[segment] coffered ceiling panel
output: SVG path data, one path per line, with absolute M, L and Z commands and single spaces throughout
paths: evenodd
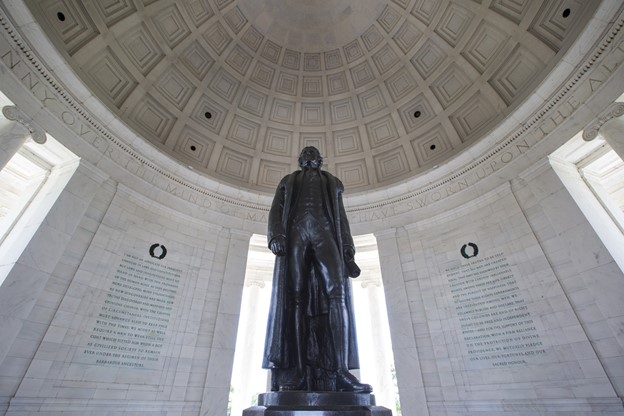
M 90 2 L 71 0 L 34 0 L 28 4 L 38 23 L 93 94 L 140 136 L 181 163 L 227 184 L 269 193 L 282 176 L 297 167 L 296 158 L 303 145 L 317 145 L 326 158 L 326 168 L 341 177 L 350 193 L 392 185 L 422 172 L 468 148 L 513 113 L 549 73 L 581 31 L 599 3 L 579 0 L 358 0 L 312 0 L 301 2 L 286 0 L 97 0 Z

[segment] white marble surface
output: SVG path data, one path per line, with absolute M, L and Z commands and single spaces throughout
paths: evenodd
M 608 410 L 621 415 L 624 411 L 618 398 L 621 369 L 615 357 L 623 357 L 615 328 L 609 328 L 611 315 L 619 315 L 619 306 L 612 303 L 608 290 L 622 280 L 622 271 L 609 272 L 615 264 L 561 185 L 547 165 L 542 164 L 540 172 L 523 185 L 505 186 L 474 200 L 462 208 L 447 211 L 397 230 L 377 234 L 387 296 L 399 386 L 402 368 L 411 368 L 410 384 L 422 379 L 429 415 L 455 415 L 482 412 L 503 412 L 540 415 L 560 411 L 576 411 L 580 414 L 600 414 Z M 546 351 L 525 364 L 496 368 L 485 366 L 470 366 L 443 269 L 464 260 L 459 255 L 459 247 L 469 241 L 477 242 L 483 255 L 493 252 L 503 252 L 511 264 L 517 282 Z M 586 281 L 571 291 L 568 283 L 576 273 L 574 264 L 587 272 Z M 415 342 L 413 359 L 420 363 L 419 368 L 409 367 L 410 351 L 405 348 L 410 342 Z M 395 293 L 386 281 L 400 282 L 404 288 Z M 403 406 L 403 414 L 415 414 L 407 407 Z M 417 386 L 412 384 L 410 400 Z
M 8 414 L 18 414 L 31 408 L 52 411 L 71 408 L 80 412 L 99 412 L 107 402 L 114 408 L 130 411 L 144 401 L 153 401 L 146 409 L 172 414 L 191 408 L 197 415 L 202 399 L 213 407 L 225 410 L 228 399 L 222 400 L 221 387 L 229 383 L 240 301 L 241 284 L 250 234 L 225 230 L 219 226 L 203 222 L 157 205 L 123 186 L 110 190 L 107 203 L 103 193 L 97 197 L 85 216 L 77 215 L 73 219 L 92 231 L 79 227 L 74 233 L 73 250 L 61 257 L 66 266 L 57 266 L 59 282 L 52 286 L 41 286 L 41 296 L 33 296 L 34 305 L 27 321 L 30 325 L 40 322 L 35 333 L 22 335 L 16 339 L 43 337 L 33 359 L 19 358 L 9 351 L 9 355 L 2 365 L 5 382 L 23 377 Z M 119 260 L 128 253 L 149 259 L 148 248 L 156 240 L 168 246 L 167 265 L 183 271 L 158 365 L 149 370 L 87 364 L 80 358 Z M 74 196 L 98 188 L 81 186 L 68 186 Z M 74 268 L 71 253 L 82 249 L 81 257 Z M 60 297 L 56 288 L 59 284 L 67 287 Z M 50 309 L 57 301 L 58 309 Z M 35 243 L 40 244 L 45 240 L 37 239 Z M 67 221 L 61 227 L 67 229 Z M 46 267 L 54 269 L 53 263 Z
M 219 185 L 176 164 L 144 143 L 85 90 L 73 90 L 100 120 L 167 170 L 156 173 L 135 163 L 133 158 L 75 126 L 62 122 L 63 106 L 51 97 L 51 87 L 42 82 L 34 92 L 18 82 L 33 74 L 23 61 L 14 73 L 0 71 L 1 86 L 20 99 L 20 104 L 95 167 L 83 163 L 36 232 L 0 290 L 0 413 L 11 403 L 9 415 L 116 414 L 127 416 L 145 412 L 163 415 L 223 415 L 227 403 L 249 230 L 264 232 L 268 197 Z M 467 165 L 502 139 L 496 134 L 448 164 L 394 188 L 358 195 L 346 201 L 359 233 L 376 230 L 404 416 L 491 414 L 528 415 L 623 414 L 624 380 L 624 348 L 621 271 L 544 157 L 583 126 L 623 81 L 612 72 L 601 88 L 593 92 L 584 79 L 576 91 L 586 102 L 570 117 L 571 98 L 540 118 L 526 134 L 536 140 L 529 151 L 508 163 L 483 162 L 484 178 L 478 177 L 459 192 L 438 184 Z M 88 365 L 77 360 L 79 350 L 92 328 L 97 302 L 110 285 L 110 274 L 124 252 L 142 253 L 153 241 L 172 241 L 168 258 L 185 270 L 160 369 L 144 370 Z M 513 265 L 515 277 L 548 352 L 534 362 L 502 369 L 469 367 L 444 273 L 445 265 L 458 261 L 457 248 L 468 241 L 476 241 L 484 252 L 502 250 Z M 525 110 L 546 97 L 534 96 L 522 106 L 523 120 L 531 115 Z M 53 68 L 66 69 L 54 54 L 46 58 Z M 438 191 L 405 197 L 436 183 Z M 0 50 L 6 54 L 12 47 L 2 38 Z M 601 10 L 614 10 L 616 1 L 605 2 Z M 614 46 L 607 51 L 617 58 L 622 49 Z M 549 95 L 555 85 L 547 84 L 541 90 Z M 437 204 L 432 196 L 444 198 Z
M 529 174 L 461 206 L 411 224 L 376 233 L 403 414 L 456 415 L 473 414 L 547 415 L 567 411 L 588 414 L 623 414 L 618 397 L 622 387 L 622 349 L 618 327 L 622 321 L 618 291 L 609 291 L 623 276 L 548 164 L 540 162 Z M 86 186 L 84 176 L 73 179 L 61 197 L 85 202 L 61 207 L 79 207 L 82 214 L 54 221 L 62 210 L 52 210 L 26 254 L 60 238 L 42 237 L 55 223 L 67 242 L 55 254 L 13 269 L 22 284 L 37 278 L 47 279 L 34 295 L 31 290 L 25 303 L 18 301 L 2 323 L 7 331 L 15 331 L 0 370 L 4 398 L 14 395 L 8 415 L 45 414 L 72 410 L 102 416 L 109 410 L 128 415 L 140 408 L 170 416 L 182 414 L 222 415 L 227 405 L 246 258 L 250 234 L 230 229 L 177 212 L 109 179 L 97 186 Z M 111 276 L 123 253 L 141 254 L 154 240 L 168 246 L 168 261 L 184 271 L 159 368 L 141 370 L 86 364 L 78 358 L 86 336 L 90 335 L 99 300 L 110 286 Z M 491 252 L 504 252 L 547 352 L 533 361 L 503 369 L 470 365 L 443 269 L 462 262 L 457 250 L 468 241 L 477 242 L 484 256 Z M 32 273 L 37 263 L 41 274 Z

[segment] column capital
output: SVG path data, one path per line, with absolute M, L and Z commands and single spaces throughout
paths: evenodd
M 614 102 L 604 111 L 589 124 L 583 131 L 583 140 L 590 141 L 594 139 L 598 136 L 600 128 L 608 122 L 613 119 L 624 115 L 624 102 Z
M 17 122 L 23 125 L 29 131 L 32 138 L 36 143 L 41 144 L 46 143 L 46 135 L 45 131 L 38 126 L 28 115 L 18 108 L 14 106 L 3 106 L 2 109 L 2 113 L 6 119 Z
M 229 228 L 230 235 L 240 240 L 249 241 L 251 238 L 253 234 L 252 232 L 246 230 L 231 228 Z
M 396 238 L 396 233 L 397 229 L 392 227 L 391 228 L 383 229 L 384 230 L 375 231 L 373 234 L 378 241 L 380 240 L 392 238 Z

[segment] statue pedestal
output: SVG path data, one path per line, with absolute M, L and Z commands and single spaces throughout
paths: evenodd
M 392 416 L 392 412 L 387 408 L 375 405 L 374 395 L 367 393 L 331 392 L 284 391 L 286 392 L 272 392 L 260 394 L 258 398 L 258 406 L 248 408 L 243 411 L 243 416 L 362 416 Z

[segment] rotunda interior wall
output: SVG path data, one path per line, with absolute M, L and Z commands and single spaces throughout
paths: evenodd
M 417 177 L 382 189 L 346 194 L 345 201 L 354 234 L 376 233 L 402 403 L 404 411 L 456 415 L 458 406 L 469 409 L 474 400 L 494 413 L 511 400 L 526 415 L 537 407 L 558 412 L 562 405 L 597 413 L 607 408 L 620 413 L 624 382 L 618 373 L 624 342 L 618 331 L 624 318 L 616 289 L 623 275 L 550 166 L 546 156 L 598 117 L 624 90 L 624 39 L 620 30 L 605 23 L 613 16 L 597 15 L 598 28 L 610 28 L 608 33 L 593 28 L 555 69 L 551 78 L 506 122 L 464 152 Z M 3 339 L 0 343 L 1 372 L 0 407 L 11 405 L 14 412 L 64 410 L 70 398 L 72 409 L 98 415 L 110 411 L 125 412 L 137 402 L 156 412 L 215 414 L 226 409 L 247 250 L 251 233 L 264 234 L 271 195 L 224 183 L 194 171 L 145 142 L 103 106 L 77 78 L 62 78 L 72 70 L 52 51 L 35 57 L 19 39 L 41 40 L 42 32 L 34 21 L 19 20 L 19 34 L 4 29 L 0 41 L 0 84 L 4 93 L 52 135 L 82 159 L 79 168 L 8 279 L 17 284 L 0 289 Z M 127 284 L 126 266 L 141 270 L 140 278 L 150 278 L 150 266 L 175 282 L 173 305 L 166 325 L 157 319 L 135 323 L 136 333 L 152 336 L 142 356 L 128 352 L 123 361 L 104 357 L 121 343 L 95 338 L 114 321 L 105 302 L 119 284 Z M 456 280 L 456 273 L 470 274 L 473 265 L 480 280 L 493 287 L 503 275 L 515 297 L 511 306 L 498 297 L 492 310 L 500 314 L 498 324 L 515 324 L 515 312 L 529 314 L 521 328 L 531 341 L 511 340 L 499 334 L 493 346 L 522 353 L 511 360 L 475 344 L 466 333 L 488 327 L 465 320 L 470 289 Z M 484 259 L 504 266 L 502 276 L 479 267 Z M 162 344 L 146 327 L 163 324 Z M 98 400 L 106 400 L 107 410 L 102 410 Z M 171 288 L 158 286 L 159 296 Z M 128 331 L 121 330 L 120 339 L 128 339 Z M 126 299 L 123 308 L 135 305 Z

